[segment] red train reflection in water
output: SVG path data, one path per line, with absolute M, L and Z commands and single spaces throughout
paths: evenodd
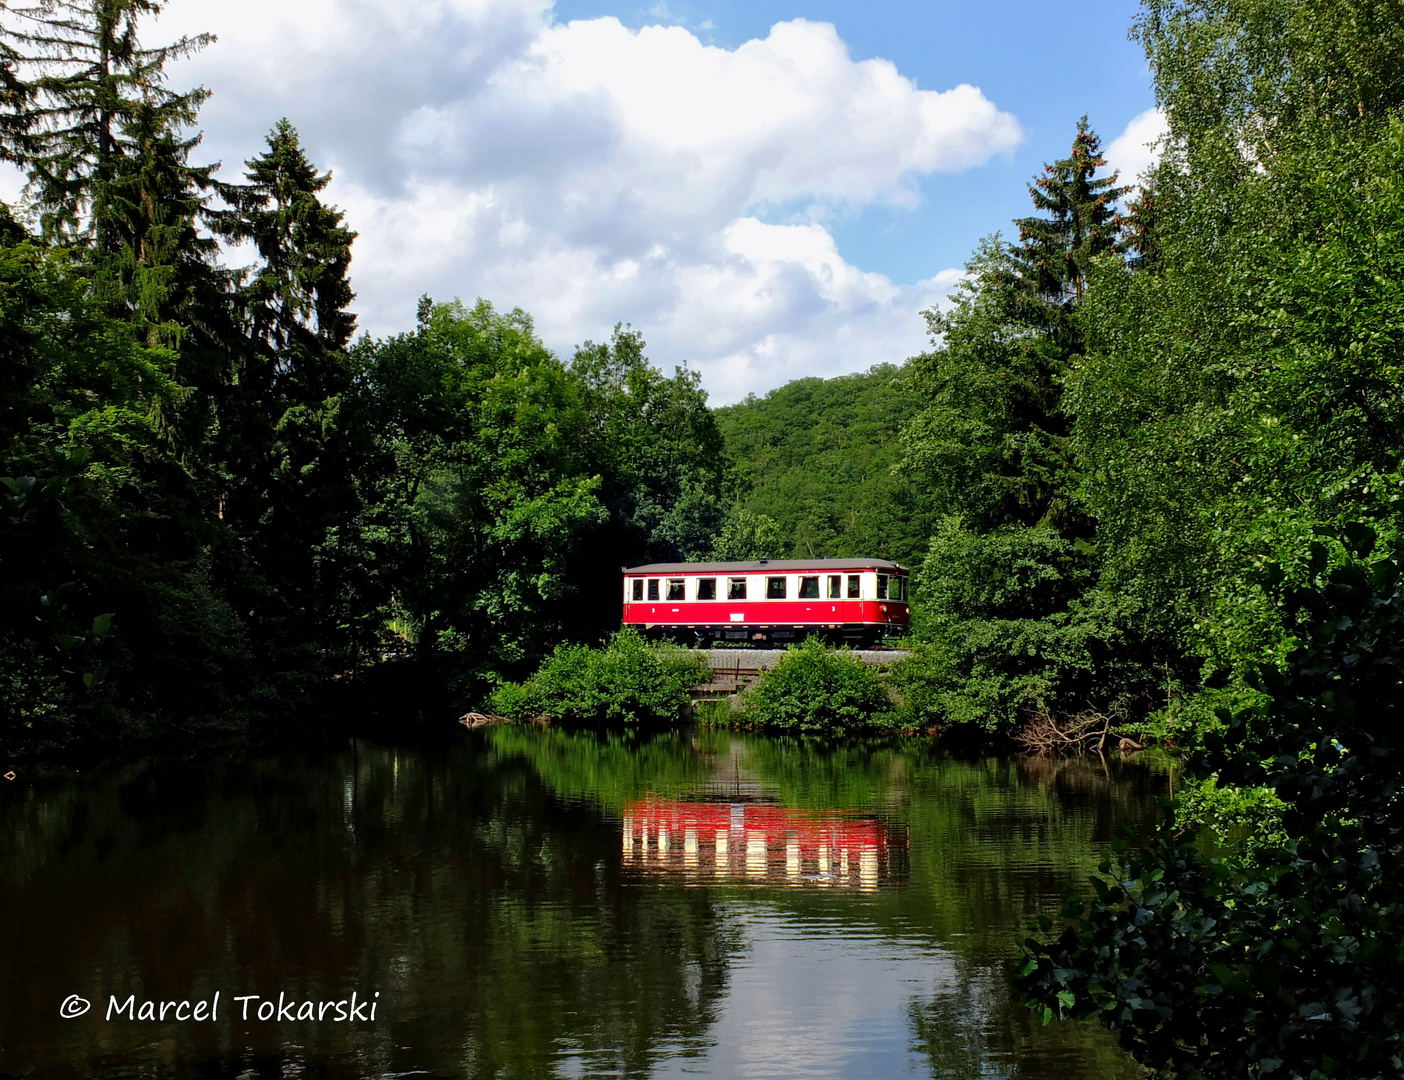
M 848 888 L 869 891 L 901 883 L 908 874 L 908 836 L 906 826 L 883 825 L 875 818 L 843 813 L 790 810 L 767 804 L 702 802 L 651 799 L 634 802 L 625 808 L 622 833 L 624 867 L 674 874 L 701 882 L 727 880 L 796 887 Z

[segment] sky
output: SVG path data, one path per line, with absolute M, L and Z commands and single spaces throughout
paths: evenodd
M 544 342 L 565 359 L 585 340 L 605 340 L 618 322 L 642 331 L 655 365 L 698 369 L 715 405 L 810 375 L 833 376 L 903 359 L 928 347 L 922 310 L 942 302 L 980 238 L 1031 212 L 1026 185 L 1042 164 L 1067 154 L 1078 118 L 1085 114 L 1127 177 L 1147 163 L 1159 123 L 1143 53 L 1126 35 L 1137 7 L 1126 0 L 859 1 L 847 0 L 371 0 L 170 0 L 159 22 L 144 31 L 147 45 L 184 33 L 213 32 L 219 42 L 170 68 L 171 85 L 208 87 L 199 160 L 224 162 L 222 178 L 235 179 L 279 117 L 293 121 L 314 163 L 334 174 L 327 194 L 358 233 L 352 268 L 360 328 L 378 336 L 412 329 L 419 295 L 528 310 Z

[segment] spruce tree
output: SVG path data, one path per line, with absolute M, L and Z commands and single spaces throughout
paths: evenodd
M 45 239 L 82 250 L 97 297 L 115 316 L 130 323 L 139 341 L 178 350 L 177 378 L 193 392 L 184 396 L 177 414 L 161 417 L 176 455 L 195 467 L 210 436 L 218 391 L 227 380 L 227 353 L 237 336 L 230 302 L 230 276 L 216 265 L 217 245 L 204 228 L 214 168 L 190 164 L 189 157 L 200 138 L 189 132 L 208 93 L 202 88 L 178 92 L 165 85 L 165 64 L 208 45 L 211 35 L 199 35 L 151 49 L 140 44 L 138 21 L 161 12 L 161 0 L 28 0 L 7 6 L 4 43 L 12 55 L 4 90 L 7 118 L 0 126 L 6 155 L 29 174 L 28 190 Z
M 1024 506 L 1023 522 L 1052 524 L 1066 536 L 1090 540 L 1094 525 L 1075 509 L 1071 494 L 1077 483 L 1077 469 L 1066 441 L 1074 420 L 1062 406 L 1064 378 L 1084 350 L 1084 334 L 1073 317 L 1094 259 L 1104 254 L 1126 252 L 1125 223 L 1115 204 L 1131 189 L 1117 185 L 1117 174 L 1097 175 L 1106 165 L 1098 138 L 1084 115 L 1078 122 L 1069 156 L 1046 165 L 1028 188 L 1035 209 L 1043 214 L 1015 219 L 1021 243 L 1004 249 L 1006 257 L 997 261 L 988 283 L 999 291 L 1010 342 L 1022 354 L 1017 368 L 1026 375 L 1006 403 L 1006 420 L 1012 420 L 1013 435 L 1006 447 L 1017 470 L 1016 489 Z
M 71 249 L 95 307 L 128 329 L 135 344 L 157 349 L 178 392 L 154 393 L 139 385 L 161 437 L 159 451 L 142 456 L 118 495 L 127 519 L 152 523 L 130 537 L 130 556 L 158 561 L 165 579 L 126 605 L 128 614 L 149 601 L 149 620 L 187 642 L 172 653 L 198 654 L 194 642 L 221 638 L 204 622 L 231 597 L 241 618 L 226 617 L 231 638 L 258 637 L 258 627 L 235 627 L 250 609 L 230 586 L 230 529 L 222 519 L 227 480 L 221 475 L 229 429 L 231 373 L 249 346 L 235 292 L 236 276 L 217 264 L 218 244 L 209 231 L 214 168 L 189 161 L 200 140 L 193 130 L 206 90 L 175 91 L 166 84 L 165 65 L 210 43 L 210 35 L 187 37 L 154 49 L 140 43 L 140 21 L 160 13 L 160 0 L 24 0 L 9 7 L 1 35 L 13 53 L 10 121 L 0 126 L 7 156 L 29 174 L 28 192 L 45 241 Z M 227 654 L 211 667 L 233 670 L 239 662 Z
M 229 276 L 216 268 L 218 242 L 202 228 L 213 183 L 213 166 L 191 166 L 188 156 L 200 137 L 183 137 L 165 125 L 158 109 L 138 105 L 122 130 L 126 150 L 114 162 L 103 195 L 101 226 L 113 248 L 98 260 L 100 286 L 106 284 L 114 301 L 149 345 L 178 345 L 197 310 L 211 301 L 202 288 L 215 279 L 218 292 L 229 283 Z
M 307 158 L 294 127 L 283 118 L 267 136 L 268 151 L 247 162 L 246 184 L 222 189 L 233 210 L 219 215 L 217 229 L 232 240 L 252 242 L 261 260 L 241 291 L 254 339 L 282 358 L 276 374 L 285 383 L 290 377 L 305 383 L 309 393 L 319 393 L 327 373 L 317 371 L 319 357 L 346 349 L 355 328 L 355 316 L 346 309 L 354 298 L 348 277 L 354 233 L 344 226 L 342 212 L 321 202 L 321 194 L 331 181 L 331 173 L 319 174 Z
M 18 71 L 20 55 L 10 42 L 0 37 L 0 161 L 16 162 L 15 148 L 33 123 L 32 105 L 35 94 L 34 89 L 21 78 Z
M 29 173 L 29 190 L 47 238 L 91 240 L 103 254 L 114 255 L 123 242 L 109 227 L 105 206 L 118 170 L 118 159 L 132 152 L 133 133 L 152 130 L 174 132 L 193 124 L 207 93 L 202 87 L 178 93 L 166 87 L 164 68 L 169 61 L 196 52 L 215 39 L 206 33 L 149 49 L 138 41 L 138 19 L 160 13 L 160 0 L 33 0 L 8 6 L 7 45 L 12 54 L 9 71 L 15 87 L 0 87 L 16 97 L 9 111 L 16 119 L 3 129 L 7 155 Z
M 226 520 L 241 538 L 240 548 L 253 560 L 246 576 L 253 610 L 262 606 L 296 638 L 314 637 L 326 629 L 318 614 L 338 585 L 323 578 L 335 571 L 336 556 L 326 548 L 331 530 L 339 525 L 342 540 L 360 505 L 352 475 L 355 455 L 340 415 L 343 395 L 352 381 L 345 351 L 355 330 L 355 316 L 347 309 L 354 296 L 348 277 L 354 233 L 344 225 L 342 212 L 320 198 L 331 179 L 308 160 L 293 126 L 284 118 L 268 135 L 266 152 L 246 162 L 246 183 L 219 188 L 228 208 L 213 215 L 212 226 L 230 241 L 252 243 L 259 261 L 245 272 L 238 289 L 238 303 L 245 321 L 247 346 L 238 358 L 222 423 L 225 432 Z
M 1015 249 L 1015 273 L 1023 291 L 1062 309 L 1081 298 L 1085 279 L 1093 258 L 1110 251 L 1123 251 L 1122 222 L 1115 205 L 1130 188 L 1117 186 L 1118 174 L 1098 177 L 1095 172 L 1106 167 L 1098 136 L 1089 129 L 1087 116 L 1080 118 L 1069 157 L 1044 166 L 1044 174 L 1035 178 L 1028 190 L 1036 209 L 1046 215 L 1015 219 L 1022 247 Z
M 938 348 L 912 362 L 912 384 L 925 406 L 904 428 L 908 470 L 921 479 L 946 516 L 935 533 L 922 572 L 919 612 L 942 657 L 932 720 L 1015 724 L 1031 712 L 1057 717 L 1085 708 L 1110 710 L 1113 702 L 1141 697 L 1148 668 L 1109 668 L 1107 643 L 1134 641 L 1137 630 L 1098 587 L 1101 569 L 1096 522 L 1080 501 L 1084 475 L 1071 438 L 1074 422 L 1063 393 L 1068 376 L 1081 361 L 1086 345 L 1077 310 L 1094 259 L 1126 249 L 1115 202 L 1125 193 L 1113 176 L 1098 176 L 1105 162 L 1085 117 L 1078 124 L 1070 155 L 1045 167 L 1029 188 L 1037 215 L 1017 220 L 1018 245 L 992 238 L 980 246 L 949 310 L 926 313 Z
M 1146 186 L 1139 187 L 1133 197 L 1127 200 L 1127 211 L 1124 221 L 1124 232 L 1129 266 L 1140 271 L 1154 271 L 1158 262 L 1158 245 L 1156 237 L 1157 200 L 1154 182 L 1150 181 Z

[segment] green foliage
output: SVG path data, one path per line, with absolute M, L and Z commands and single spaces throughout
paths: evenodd
M 1404 444 L 1399 372 L 1404 188 L 1404 67 L 1397 4 L 1372 0 L 1340 4 L 1278 0 L 1149 0 L 1137 25 L 1171 129 L 1162 161 L 1147 181 L 1134 265 L 1107 258 L 1093 265 L 1080 314 L 1088 349 L 1066 381 L 1083 507 L 1097 519 L 1103 585 L 1136 604 L 1149 631 L 1203 657 L 1206 687 L 1168 709 L 1165 725 L 1190 749 L 1190 792 L 1149 850 L 1109 862 L 1090 908 L 1069 907 L 1072 924 L 1057 940 L 1029 939 L 1024 988 L 1042 1015 L 1098 1016 L 1146 1064 L 1181 1076 L 1394 1076 L 1400 1071 L 1399 908 L 1404 842 L 1399 833 L 1400 571 L 1399 447 Z
M 379 566 L 380 603 L 388 605 L 390 592 L 415 625 L 420 651 L 451 658 L 467 693 L 528 653 L 545 651 L 559 636 L 573 585 L 569 570 L 577 543 L 606 518 L 581 448 L 586 419 L 577 388 L 564 365 L 541 344 L 525 312 L 497 313 L 489 303 L 435 305 L 424 302 L 418 332 L 356 347 L 357 387 L 347 407 L 348 422 L 366 435 L 368 460 L 359 482 L 370 489 L 366 514 L 358 527 Z
M 261 627 L 257 645 L 266 666 L 275 671 L 342 666 L 349 650 L 369 637 L 347 611 L 347 592 L 354 593 L 358 558 L 356 521 L 364 498 L 355 473 L 366 466 L 365 440 L 343 414 L 353 377 L 345 350 L 356 320 L 346 309 L 353 297 L 347 277 L 353 234 L 343 225 L 341 211 L 323 204 L 319 196 L 330 180 L 307 160 L 294 129 L 284 119 L 268 134 L 266 151 L 246 163 L 246 184 L 220 188 L 229 208 L 214 215 L 213 228 L 229 241 L 251 244 L 259 258 L 237 284 L 236 301 L 244 315 L 247 337 L 232 356 L 231 384 L 220 394 L 218 455 L 224 482 L 220 510 L 228 541 L 220 547 L 231 589 Z
M 426 303 L 417 332 L 345 351 L 354 328 L 348 270 L 353 235 L 321 196 L 329 180 L 306 157 L 290 124 L 279 122 L 241 184 L 219 183 L 191 160 L 202 90 L 167 89 L 165 64 L 208 43 L 200 36 L 152 50 L 139 45 L 139 26 L 160 4 L 125 0 L 108 6 L 34 5 L 1 30 L 4 156 L 26 169 L 43 228 L 42 240 L 8 217 L 0 221 L 0 309 L 6 362 L 0 370 L 0 470 L 15 483 L 16 527 L 5 532 L 6 568 L 23 566 L 6 601 L 3 659 L 27 675 L 3 737 L 43 743 L 32 719 L 73 732 L 140 716 L 248 720 L 252 711 L 296 706 L 319 680 L 375 659 L 390 624 L 408 629 L 421 651 L 451 663 L 467 694 L 569 633 L 600 626 L 602 606 L 561 604 L 581 580 L 609 583 L 619 552 L 602 525 L 645 521 L 648 544 L 687 543 L 687 527 L 711 535 L 705 508 L 720 493 L 719 441 L 694 374 L 665 380 L 644 363 L 636 335 L 625 334 L 574 373 L 542 347 L 525 315 Z M 118 613 L 99 666 L 54 652 L 56 641 L 87 642 L 94 617 Z M 242 272 L 219 266 L 217 237 L 252 246 L 256 261 Z M 607 575 L 584 554 L 592 537 L 613 562 Z M 658 428 L 678 435 L 665 453 L 641 436 Z M 626 511 L 601 501 L 623 490 L 634 500 Z M 32 618 L 36 598 L 49 598 L 47 621 Z
M 266 152 L 248 162 L 247 185 L 219 185 L 225 209 L 208 209 L 209 176 L 185 162 L 193 142 L 159 126 L 157 112 L 136 110 L 140 150 L 109 164 L 101 211 L 109 247 L 46 248 L 6 215 L 0 222 L 0 318 L 7 363 L 0 370 L 0 445 L 19 523 L 5 534 L 6 566 L 26 567 L 7 599 L 3 653 L 15 675 L 4 739 L 37 748 L 89 736 L 99 715 L 113 732 L 141 727 L 135 717 L 191 717 L 243 725 L 260 711 L 298 704 L 329 673 L 356 669 L 406 638 L 455 680 L 464 699 L 565 638 L 584 639 L 617 621 L 617 566 L 628 551 L 674 558 L 715 532 L 721 480 L 720 440 L 694 372 L 667 379 L 646 364 L 639 336 L 621 330 L 609 346 L 586 345 L 569 367 L 543 347 L 525 313 L 423 302 L 416 332 L 345 348 L 354 325 L 347 272 L 353 235 L 320 196 L 329 179 L 309 162 L 286 121 L 270 134 Z M 119 615 L 100 665 L 56 649 L 55 641 L 88 642 L 91 620 L 109 610 Z M 256 250 L 256 265 L 235 274 L 213 265 L 211 230 Z M 36 622 L 34 598 L 47 597 L 53 610 Z
M 1404 878 L 1404 827 L 1398 811 L 1404 780 L 1400 717 L 1404 693 L 1404 570 L 1397 540 L 1376 551 L 1370 530 L 1356 530 L 1348 539 L 1347 557 L 1332 569 L 1326 544 L 1317 544 L 1310 587 L 1283 589 L 1283 612 L 1298 640 L 1285 669 L 1263 668 L 1260 687 L 1270 704 L 1228 715 L 1190 763 L 1191 773 L 1245 790 L 1266 787 L 1281 804 L 1282 832 L 1238 852 L 1207 860 L 1169 815 L 1151 848 L 1102 867 L 1116 880 L 1093 879 L 1096 898 L 1088 909 L 1076 901 L 1064 912 L 1074 923 L 1056 940 L 1028 939 L 1021 987 L 1042 1015 L 1095 1017 L 1116 1030 L 1143 1063 L 1181 1075 L 1228 1077 L 1274 1074 L 1289 1077 L 1393 1075 L 1400 1067 L 1404 997 L 1397 976 Z
M 796 734 L 843 735 L 887 724 L 892 718 L 892 703 L 877 671 L 850 654 L 846 649 L 834 650 L 813 637 L 786 652 L 774 668 L 764 671 L 759 681 L 742 695 L 741 720 L 762 729 Z
M 670 379 L 648 363 L 640 333 L 617 325 L 609 343 L 584 342 L 576 351 L 567 371 L 583 412 L 579 435 L 584 470 L 600 479 L 596 497 L 605 514 L 598 524 L 581 535 L 573 547 L 569 571 L 575 591 L 575 617 L 562 631 L 576 640 L 594 640 L 616 627 L 619 619 L 618 573 L 621 566 L 687 559 L 706 549 L 722 518 L 723 443 L 697 372 L 679 366 Z
M 707 681 L 711 671 L 704 656 L 670 644 L 650 644 L 630 627 L 616 632 L 602 648 L 560 644 L 525 684 L 504 683 L 494 691 L 488 707 L 502 715 L 517 717 L 543 716 L 572 723 L 640 722 L 644 721 L 679 722 L 689 704 L 691 688 Z
M 1061 381 L 1066 360 L 1063 349 L 1039 326 L 1029 326 L 1027 295 L 1006 285 L 1017 273 L 1015 250 L 995 236 L 983 242 L 966 266 L 967 276 L 956 289 L 950 310 L 925 312 L 931 334 L 941 347 L 910 361 L 911 393 L 921 407 L 902 429 L 903 471 L 926 484 L 943 512 L 963 514 L 972 527 L 982 530 L 1013 524 L 1035 525 L 1062 509 L 1068 467 L 1059 440 L 1066 426 L 1060 413 Z
M 1086 588 L 1090 574 L 1073 545 L 1051 528 L 1003 528 L 980 534 L 967 529 L 959 516 L 944 519 L 932 539 L 926 562 L 923 566 L 920 608 L 929 622 L 939 627 L 972 616 L 1003 620 L 1036 619 L 1064 608 Z
M 1188 780 L 1177 794 L 1176 811 L 1177 820 L 1198 830 L 1201 838 L 1212 849 L 1240 850 L 1251 860 L 1263 848 L 1279 848 L 1289 839 L 1283 830 L 1284 804 L 1269 787 L 1220 786 L 1217 777 Z
M 1080 299 L 1089 269 L 1096 257 L 1125 250 L 1115 203 L 1130 189 L 1116 186 L 1117 175 L 1097 177 L 1097 169 L 1105 167 L 1098 136 L 1090 130 L 1086 115 L 1079 120 L 1069 157 L 1045 166 L 1044 175 L 1036 177 L 1029 190 L 1035 208 L 1046 215 L 1017 219 L 1022 249 L 1016 252 L 1017 270 L 1007 283 L 1013 289 L 1024 292 L 1029 299 L 1063 301 L 1062 310 L 1067 311 L 1067 301 Z
M 544 702 L 536 686 L 530 682 L 524 683 L 505 682 L 494 688 L 487 705 L 493 714 L 514 719 L 533 719 L 541 715 L 544 707 Z
M 968 530 L 960 516 L 943 520 L 919 573 L 914 608 L 924 642 L 893 676 L 909 688 L 906 711 L 918 725 L 974 724 L 988 730 L 1016 728 L 1032 714 L 1068 715 L 1088 710 L 1125 714 L 1148 709 L 1163 692 L 1152 669 L 1142 661 L 1145 645 L 1133 638 L 1125 605 L 1096 589 L 1095 563 L 1084 546 L 1069 542 L 1050 526 L 1008 527 L 983 533 Z
M 203 592 L 208 579 L 188 505 L 196 483 L 176 457 L 167 421 L 189 391 L 178 380 L 175 354 L 136 343 L 128 323 L 107 314 L 105 301 L 93 295 L 81 265 L 69 253 L 44 248 L 9 221 L 0 238 L 0 339 L 5 342 L 0 389 L 0 473 L 6 474 L 0 498 L 0 560 L 7 572 L 0 604 L 0 663 L 11 672 L 13 692 L 5 695 L 0 741 L 12 753 L 53 752 L 81 739 L 120 735 L 136 724 L 138 711 L 152 703 L 189 710 L 190 672 L 220 663 L 233 675 L 239 671 L 238 645 L 215 627 L 223 612 L 219 604 L 195 608 L 188 599 Z
M 198 52 L 214 40 L 208 33 L 182 38 L 161 47 L 143 47 L 138 26 L 143 16 L 157 16 L 164 5 L 156 0 L 111 0 L 100 5 L 73 0 L 15 5 L 17 17 L 5 27 L 8 79 L 13 93 L 6 95 L 8 122 L 3 125 L 9 157 L 28 172 L 30 193 L 39 208 L 47 239 L 92 239 L 104 257 L 118 253 L 123 240 L 109 230 L 111 201 L 122 199 L 123 179 L 116 179 L 125 161 L 143 157 L 142 134 L 167 133 L 192 125 L 207 93 L 203 88 L 174 93 L 164 83 L 167 62 Z M 159 203 L 147 208 L 159 212 Z
M 780 558 L 784 547 L 780 525 L 771 517 L 740 508 L 728 515 L 720 531 L 713 540 L 707 556 L 710 560 L 743 562 L 764 559 Z
M 34 495 L 53 494 L 62 514 L 40 513 L 40 498 L 7 538 L 7 567 L 16 567 L 21 597 L 58 596 L 54 586 L 69 588 L 63 618 L 77 621 L 55 640 L 91 644 L 93 620 L 106 610 L 117 614 L 99 660 L 52 657 L 42 642 L 49 631 L 35 622 L 7 635 L 5 661 L 38 669 L 36 686 L 67 687 L 56 709 L 48 693 L 20 696 L 16 722 L 2 735 L 10 753 L 143 730 L 154 713 L 185 718 L 229 715 L 232 698 L 252 699 L 261 680 L 249 666 L 247 627 L 232 612 L 246 609 L 229 583 L 218 507 L 228 488 L 220 475 L 218 443 L 234 438 L 237 425 L 220 426 L 217 418 L 241 341 L 230 273 L 216 265 L 217 244 L 207 231 L 212 170 L 187 161 L 198 139 L 187 132 L 205 92 L 174 93 L 165 86 L 164 65 L 206 43 L 201 36 L 151 50 L 140 46 L 137 23 L 159 5 L 121 2 L 99 8 L 81 4 L 36 5 L 2 31 L 14 43 L 16 91 L 4 104 L 16 111 L 4 128 L 6 156 L 27 171 L 42 233 L 34 238 L 7 217 L 3 229 L 7 349 L 0 434 L 4 471 Z
M 738 713 L 733 709 L 730 696 L 721 698 L 696 700 L 693 704 L 693 718 L 701 729 L 729 729 L 737 726 Z
M 746 560 L 755 558 L 880 557 L 911 564 L 923 549 L 932 527 L 931 502 L 920 485 L 892 472 L 902 453 L 897 434 L 918 408 L 906 385 L 906 369 L 883 364 L 867 372 L 827 380 L 799 379 L 765 395 L 715 410 L 733 464 L 729 482 L 736 500 L 712 548 L 714 558 Z
M 1392 5 L 1369 2 L 1345 6 L 1244 0 L 1227 4 L 1152 3 L 1139 25 L 1172 126 L 1164 161 L 1149 179 L 1154 210 L 1147 227 L 1156 255 L 1149 272 L 1106 261 L 1096 267 L 1080 314 L 1090 345 L 1067 384 L 1068 408 L 1079 418 L 1072 437 L 1084 469 L 1078 496 L 1097 521 L 1105 585 L 1135 600 L 1156 635 L 1179 638 L 1207 660 L 1207 673 L 1243 682 L 1255 665 L 1282 661 L 1289 635 L 1262 588 L 1258 567 L 1275 560 L 1299 583 L 1315 526 L 1364 519 L 1391 534 L 1398 518 L 1397 454 L 1404 437 L 1399 358 L 1404 129 L 1391 110 L 1404 103 L 1404 77 L 1388 44 L 1400 34 Z
M 950 312 L 925 312 L 937 350 L 913 361 L 912 384 L 923 406 L 903 432 L 905 470 L 936 485 L 943 510 L 968 514 L 974 527 L 983 530 L 1014 524 L 1049 524 L 1072 537 L 1091 533 L 1070 497 L 1079 473 L 1066 440 L 1073 415 L 1062 406 L 1063 381 L 1084 346 L 1084 335 L 1074 315 L 1089 271 L 1098 258 L 1123 251 L 1122 223 L 1113 206 L 1126 189 L 1115 186 L 1116 177 L 1097 177 L 1097 170 L 1104 167 L 1099 138 L 1080 120 L 1069 157 L 1047 166 L 1028 188 L 1036 209 L 1045 214 L 1016 220 L 1022 246 L 1010 246 L 995 236 L 985 241 L 970 261 Z
M 329 354 L 347 347 L 355 330 L 355 316 L 346 310 L 354 297 L 347 277 L 355 233 L 345 226 L 341 211 L 323 204 L 320 196 L 332 179 L 330 173 L 320 175 L 308 159 L 292 124 L 284 117 L 267 136 L 265 152 L 246 162 L 246 183 L 222 189 L 231 207 L 214 218 L 219 232 L 234 242 L 251 242 L 260 258 L 243 287 L 254 338 L 284 359 L 270 371 L 259 372 L 257 385 L 300 390 L 308 400 L 319 400 L 342 389 L 344 365 L 329 363 Z
M 489 303 L 435 305 L 425 298 L 417 332 L 358 344 L 352 352 L 356 383 L 343 410 L 345 426 L 366 447 L 356 483 L 368 495 L 362 517 L 340 537 L 337 557 L 349 563 L 362 550 L 377 574 L 346 606 L 354 613 L 379 610 L 379 620 L 365 619 L 363 634 L 403 614 L 421 653 L 450 661 L 464 697 L 470 697 L 563 639 L 586 640 L 618 622 L 618 570 L 622 561 L 676 557 L 712 532 L 720 480 L 719 441 L 695 373 L 679 370 L 671 380 L 647 365 L 640 336 L 621 327 L 609 345 L 585 344 L 568 367 L 541 345 L 528 314 L 496 312 Z
M 582 404 L 590 420 L 584 431 L 590 467 L 602 477 L 600 498 L 611 518 L 595 542 L 608 550 L 605 567 L 660 561 L 678 561 L 705 547 L 721 519 L 720 490 L 724 462 L 722 440 L 714 415 L 707 407 L 699 373 L 680 366 L 670 379 L 647 363 L 642 336 L 627 327 L 616 326 L 609 344 L 584 343 L 575 352 L 569 371 L 580 387 Z

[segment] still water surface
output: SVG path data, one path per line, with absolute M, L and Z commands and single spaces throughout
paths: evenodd
M 1129 765 L 1023 759 L 956 760 L 927 745 L 810 747 L 783 740 L 701 733 L 639 737 L 500 727 L 429 748 L 353 743 L 332 753 L 218 764 L 149 765 L 48 787 L 0 789 L 0 1077 L 914 1077 L 1131 1078 L 1141 1074 L 1100 1029 L 1038 1024 L 1007 990 L 1014 938 L 1039 911 L 1055 914 L 1069 882 L 1094 871 L 1104 845 L 1127 827 L 1144 829 L 1154 817 L 1153 778 Z M 64 1020 L 59 1008 L 74 993 L 93 1004 L 88 1013 Z M 170 1003 L 165 1021 L 135 1019 L 145 1001 Z M 175 1019 L 208 1002 L 219 992 L 217 1019 Z M 362 1019 L 337 1021 L 356 993 Z

